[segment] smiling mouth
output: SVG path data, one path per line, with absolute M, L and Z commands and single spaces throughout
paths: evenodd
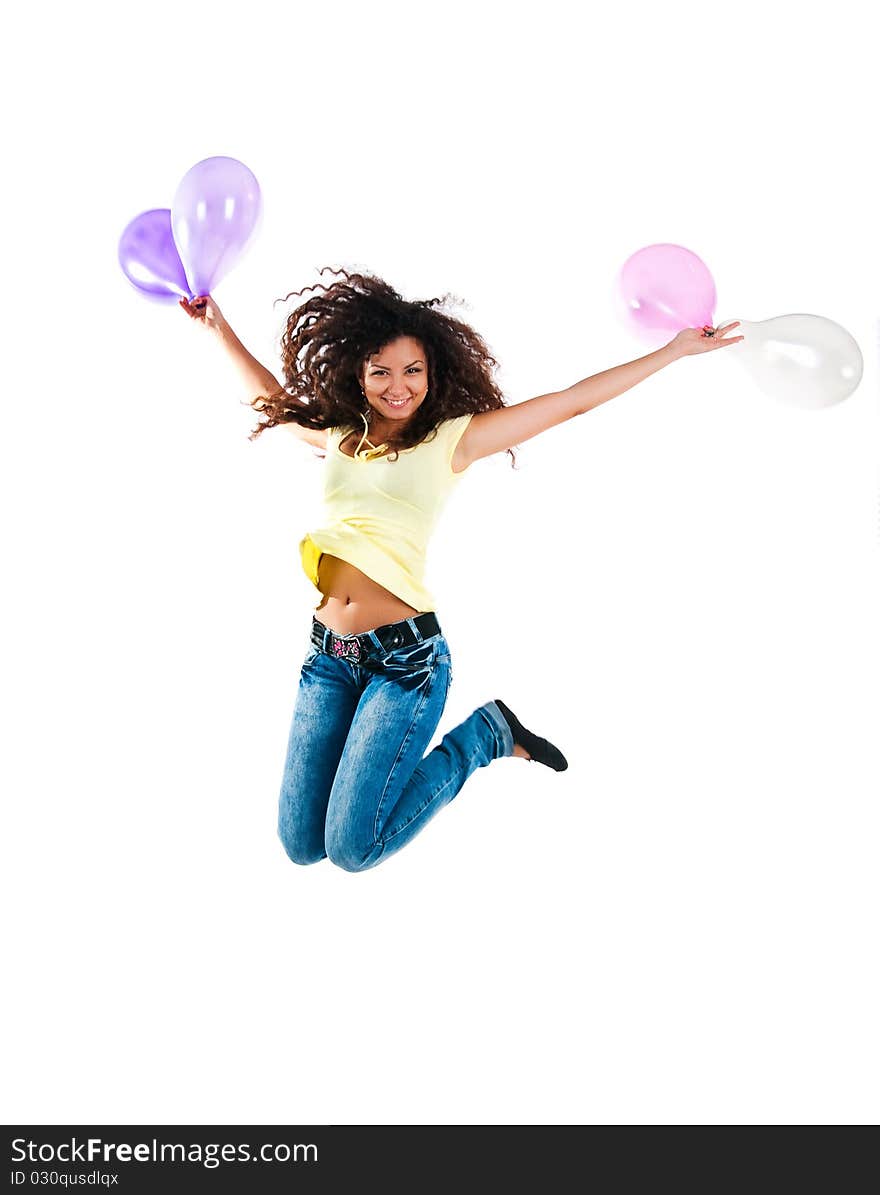
M 387 398 L 383 400 L 390 405 L 394 407 L 402 407 L 406 405 L 411 401 L 409 398 L 402 400 L 392 400 Z

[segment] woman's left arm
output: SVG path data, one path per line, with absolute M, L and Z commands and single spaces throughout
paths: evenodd
M 558 424 L 588 411 L 630 389 L 665 366 L 682 357 L 715 350 L 741 341 L 745 337 L 724 335 L 739 325 L 737 321 L 716 329 L 684 329 L 669 344 L 643 357 L 586 378 L 563 390 L 539 396 L 521 403 L 474 415 L 461 438 L 456 454 L 461 470 L 477 459 L 511 448 Z

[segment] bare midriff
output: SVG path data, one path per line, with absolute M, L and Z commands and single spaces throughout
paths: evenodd
M 416 615 L 419 611 L 405 603 L 389 591 L 376 583 L 353 565 L 325 553 L 321 555 L 318 567 L 318 586 L 324 598 L 315 611 L 315 616 L 338 635 L 357 634 Z
M 420 612 L 407 604 L 352 565 L 336 557 L 323 553 L 320 558 L 318 569 L 318 586 L 324 598 L 315 611 L 316 617 L 337 634 L 359 634 L 415 615 Z M 355 433 L 339 446 L 345 456 L 352 456 L 359 439 Z

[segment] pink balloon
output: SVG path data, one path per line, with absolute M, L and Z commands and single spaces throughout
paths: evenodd
M 663 344 L 684 328 L 713 326 L 716 297 L 715 283 L 709 270 L 699 257 L 684 247 L 672 244 L 654 244 L 641 249 L 627 259 L 620 271 L 619 285 L 624 305 L 624 315 L 629 326 L 643 339 Z

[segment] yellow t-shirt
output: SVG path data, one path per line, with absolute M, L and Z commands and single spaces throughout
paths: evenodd
M 434 611 L 434 600 L 423 584 L 428 541 L 448 497 L 462 474 L 452 471 L 452 456 L 473 415 L 467 415 L 443 421 L 428 440 L 392 456 L 348 457 L 340 450 L 340 442 L 352 432 L 350 428 L 328 429 L 324 490 L 325 517 L 322 527 L 307 534 L 299 544 L 303 568 L 317 588 L 319 562 L 323 552 L 346 561 L 418 611 Z

